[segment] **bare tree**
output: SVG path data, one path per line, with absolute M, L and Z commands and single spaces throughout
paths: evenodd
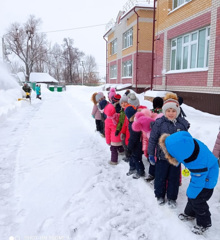
M 83 61 L 84 73 L 84 82 L 90 84 L 94 84 L 98 83 L 99 79 L 98 80 L 97 65 L 95 59 L 92 55 L 87 55 L 84 62 Z
M 64 79 L 69 83 L 77 83 L 79 80 L 79 74 L 78 67 L 80 64 L 80 60 L 84 53 L 79 51 L 78 49 L 73 47 L 73 39 L 68 38 L 64 38 L 62 48 L 63 46 L 63 53 L 64 71 L 63 70 Z
M 16 55 L 22 60 L 25 65 L 26 81 L 29 81 L 29 76 L 32 71 L 35 64 L 38 64 L 39 71 L 42 70 L 41 62 L 45 55 L 47 51 L 46 42 L 46 35 L 41 33 L 41 34 L 37 32 L 41 21 L 40 19 L 36 19 L 32 14 L 27 21 L 27 22 L 22 25 L 18 23 L 13 23 L 4 37 L 5 39 L 6 49 L 7 49 Z

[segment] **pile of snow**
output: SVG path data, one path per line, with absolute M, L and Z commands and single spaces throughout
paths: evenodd
M 0 80 L 0 119 L 3 117 L 7 116 L 10 113 L 17 107 L 20 105 L 17 100 L 22 96 L 22 92 L 21 87 L 18 83 L 15 78 L 10 75 L 5 66 L 1 63 L 0 66 L 0 73 L 1 71 Z

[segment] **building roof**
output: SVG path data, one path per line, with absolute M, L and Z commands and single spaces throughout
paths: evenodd
M 40 73 L 32 72 L 30 75 L 30 80 L 28 81 L 33 82 L 41 82 L 48 83 L 46 82 L 50 83 L 55 82 L 53 83 L 57 83 L 59 82 L 47 73 Z

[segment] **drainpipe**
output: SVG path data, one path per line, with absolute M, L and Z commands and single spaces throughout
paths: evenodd
M 139 33 L 138 35 L 139 29 L 139 16 L 134 7 L 134 11 L 137 16 L 137 37 L 136 52 L 136 91 L 137 93 L 137 89 L 138 77 L 138 52 L 139 38 Z
M 105 36 L 103 36 L 104 41 L 105 39 L 106 45 L 106 84 L 108 79 L 107 76 L 108 78 L 108 66 L 107 62 L 108 56 L 108 45 L 107 44 L 108 42 L 105 38 Z
M 156 18 L 155 20 L 156 6 L 156 1 L 158 0 L 154 0 L 153 16 L 153 30 L 152 45 L 152 62 L 151 77 L 151 83 L 150 88 L 152 91 L 153 87 L 154 71 L 154 50 L 155 34 L 155 24 Z

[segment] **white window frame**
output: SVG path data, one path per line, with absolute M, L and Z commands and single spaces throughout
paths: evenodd
M 122 62 L 122 77 L 125 78 L 131 78 L 133 73 L 133 67 L 132 60 L 130 60 Z
M 110 79 L 116 79 L 117 77 L 117 65 L 115 64 L 113 65 L 111 65 L 110 68 Z
M 133 45 L 133 28 L 130 28 L 130 29 L 123 33 L 123 38 L 122 36 L 123 45 L 122 43 L 123 49 L 124 49 L 129 47 Z
M 172 7 L 173 5 L 172 9 L 174 9 L 178 8 L 183 5 L 184 5 L 192 0 L 172 0 Z
M 208 48 L 210 40 L 210 26 L 207 27 L 199 29 L 196 31 L 183 35 L 171 40 L 171 46 L 170 63 L 170 67 L 171 71 L 176 70 L 188 70 L 186 69 L 208 68 L 208 58 L 209 50 Z M 198 60 L 199 40 L 199 32 L 205 29 L 206 31 L 205 39 L 205 43 L 204 58 L 203 67 L 198 67 Z M 177 41 L 182 39 L 182 45 L 180 54 L 181 58 L 181 65 L 180 69 L 177 69 L 177 53 L 178 55 L 177 46 Z M 196 45 L 195 67 L 191 67 L 191 54 L 192 46 L 195 45 Z M 184 48 L 187 47 L 188 47 L 187 66 L 186 68 L 183 68 L 184 60 Z M 193 33 L 197 35 L 197 39 L 196 40 L 192 40 Z M 184 43 L 184 39 L 185 37 L 189 37 L 189 41 Z M 174 50 L 175 54 L 175 59 L 172 58 L 172 54 Z M 174 69 L 172 65 L 172 64 L 174 60 Z M 172 43 L 175 43 L 175 46 L 172 46 Z
M 110 43 L 111 49 L 111 55 L 113 55 L 117 53 L 117 38 L 115 39 Z

